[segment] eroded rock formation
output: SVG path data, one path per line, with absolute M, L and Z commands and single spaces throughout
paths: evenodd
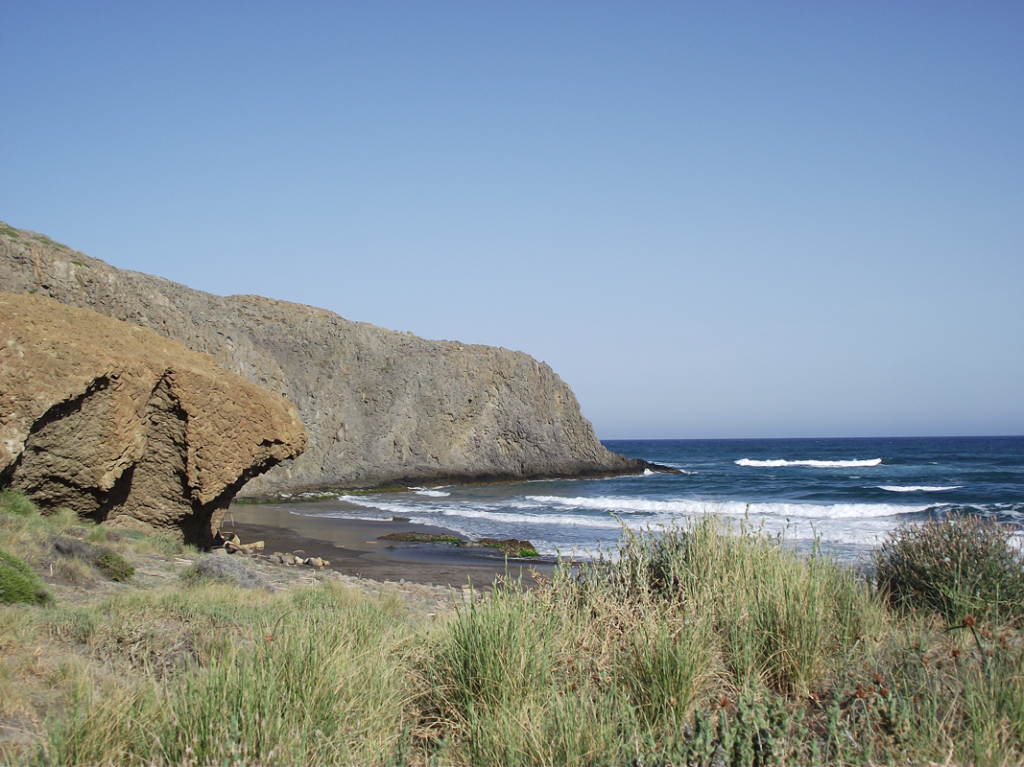
M 208 546 L 232 497 L 247 480 L 302 452 L 307 437 L 293 404 L 219 367 L 209 356 L 194 352 L 150 330 L 41 297 L 0 293 L 0 486 L 10 485 L 23 491 L 46 508 L 69 507 L 81 515 L 122 527 L 173 532 L 185 541 Z
M 304 454 L 249 482 L 240 495 L 252 497 L 353 487 L 504 480 L 642 472 L 647 464 L 606 451 L 585 418 L 571 389 L 546 365 L 519 351 L 433 340 L 347 320 L 329 311 L 255 296 L 219 297 L 138 272 L 120 270 L 35 234 L 0 224 L 0 284 L 8 291 L 46 295 L 64 303 L 87 308 L 152 329 L 196 351 L 208 353 L 222 366 L 295 402 L 310 439 Z

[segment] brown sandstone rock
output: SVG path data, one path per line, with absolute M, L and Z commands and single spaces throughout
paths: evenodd
M 188 350 L 155 332 L 83 309 L 68 307 L 47 298 L 0 293 L 0 486 L 10 485 L 27 493 L 45 508 L 69 507 L 81 515 L 122 527 L 169 530 L 188 542 L 209 545 L 234 494 L 249 479 L 302 452 L 307 437 L 294 407 L 285 398 L 268 392 L 219 367 L 209 356 Z

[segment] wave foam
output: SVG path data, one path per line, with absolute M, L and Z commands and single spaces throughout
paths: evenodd
M 354 505 L 365 508 L 374 508 L 379 510 L 397 514 L 404 515 L 408 513 L 410 506 L 405 504 L 384 501 L 354 496 L 339 496 L 338 500 Z
M 397 514 L 416 524 L 439 525 L 471 538 L 484 536 L 528 538 L 543 553 L 552 555 L 557 547 L 591 547 L 598 541 L 614 542 L 623 528 L 635 531 L 654 530 L 705 515 L 715 515 L 734 522 L 748 519 L 752 526 L 769 534 L 784 533 L 788 540 L 810 540 L 818 536 L 831 542 L 874 545 L 894 527 L 902 516 L 936 508 L 934 504 L 856 503 L 823 504 L 780 502 L 707 501 L 695 498 L 655 499 L 632 496 L 567 497 L 539 495 L 497 500 L 442 499 L 391 494 L 376 496 L 340 496 L 349 509 L 324 513 L 319 510 L 314 516 L 365 519 L 388 519 Z
M 891 492 L 939 492 L 959 489 L 963 486 L 878 486 L 879 489 Z
M 559 506 L 567 508 L 633 514 L 694 516 L 708 513 L 729 516 L 768 516 L 813 519 L 849 519 L 887 517 L 923 511 L 931 505 L 918 505 L 912 506 L 880 503 L 870 504 L 847 503 L 827 504 L 785 503 L 746 503 L 738 501 L 709 502 L 692 499 L 661 501 L 617 497 L 605 498 L 538 496 L 527 496 L 534 506 Z
M 802 466 L 818 468 L 837 468 L 870 467 L 879 465 L 883 462 L 881 458 L 862 460 L 840 460 L 836 461 L 820 460 L 787 460 L 783 459 L 767 460 L 756 460 L 743 458 L 735 461 L 736 465 L 747 467 L 773 467 Z
M 451 493 L 443 491 L 431 489 L 416 489 L 416 495 L 438 498 L 449 497 Z

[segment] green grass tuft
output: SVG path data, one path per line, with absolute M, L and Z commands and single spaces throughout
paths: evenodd
M 409 698 L 397 651 L 408 632 L 389 602 L 360 599 L 343 590 L 325 589 L 276 600 L 271 607 L 236 607 L 236 619 L 224 625 L 239 641 L 214 647 L 201 664 L 188 667 L 168 684 L 119 685 L 109 682 L 72 688 L 67 717 L 52 723 L 39 762 L 63 764 L 365 764 L 386 762 L 403 734 L 398 723 Z M 202 612 L 226 600 L 227 590 L 197 592 L 183 608 L 200 625 L 209 626 Z M 167 608 L 151 601 L 130 605 L 129 617 L 143 609 L 164 612 Z
M 41 580 L 25 562 L 0 548 L 0 603 L 9 604 L 21 603 L 36 604 L 45 604 L 50 598 Z
M 42 515 L 37 505 L 21 492 L 8 488 L 0 491 L 0 513 L 5 513 L 12 516 L 27 518 L 37 518 Z

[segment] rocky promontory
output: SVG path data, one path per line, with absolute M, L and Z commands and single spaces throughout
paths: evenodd
M 158 277 L 114 268 L 37 234 L 0 224 L 0 283 L 6 291 L 41 295 L 152 329 L 194 350 L 210 354 L 221 366 L 294 402 L 310 438 L 304 454 L 247 483 L 239 497 L 265 497 L 289 493 L 433 483 L 477 482 L 640 473 L 648 465 L 605 450 L 582 414 L 573 392 L 549 367 L 526 354 L 492 347 L 430 340 L 345 319 L 329 311 L 256 296 L 217 297 Z
M 300 454 L 307 438 L 294 406 L 284 398 L 264 390 L 219 367 L 208 355 L 197 353 L 151 331 L 83 309 L 69 307 L 45 297 L 0 293 L 0 486 L 14 486 L 45 508 L 67 507 L 84 517 L 116 527 L 170 532 L 185 542 L 209 546 L 237 489 L 259 473 Z

